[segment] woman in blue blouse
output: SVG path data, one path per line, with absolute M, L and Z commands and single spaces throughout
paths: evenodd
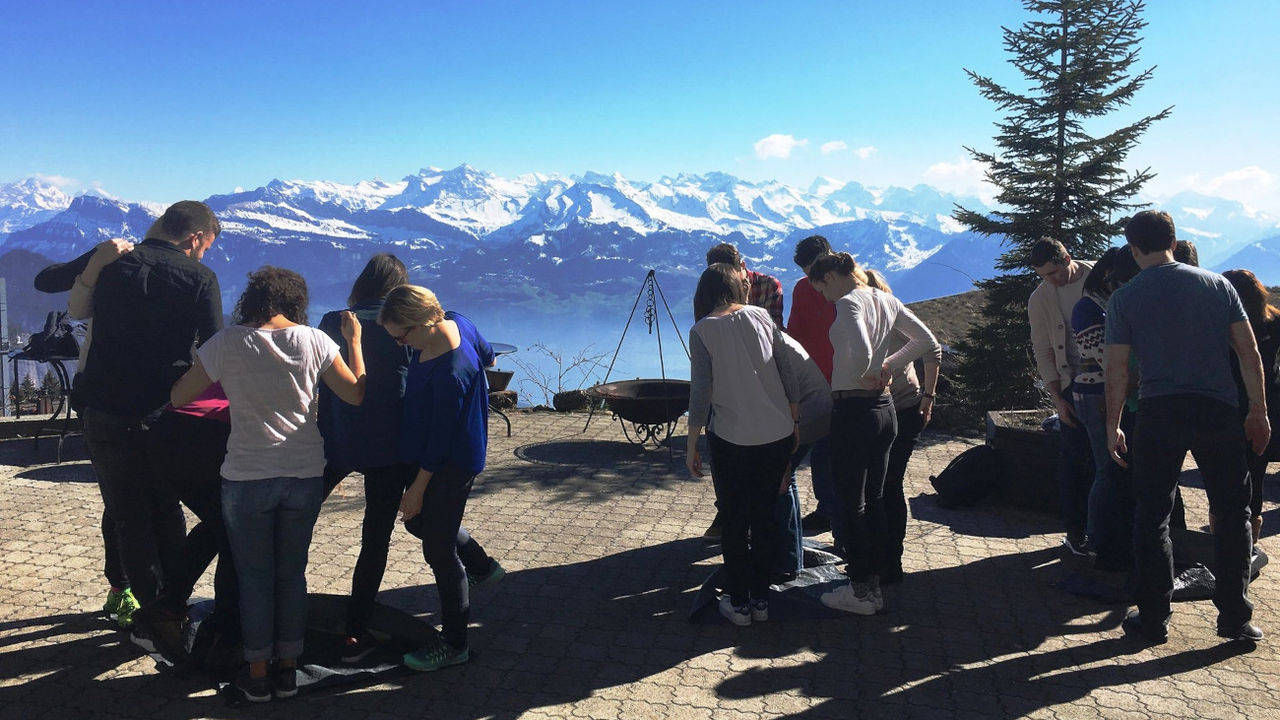
M 487 446 L 488 394 L 480 353 L 487 345 L 471 323 L 460 315 L 445 313 L 434 294 L 425 288 L 405 284 L 392 290 L 385 299 L 378 321 L 396 341 L 415 349 L 408 366 L 400 439 L 400 460 L 417 465 L 416 477 L 401 499 L 400 509 L 408 531 L 422 540 L 424 557 L 435 575 L 442 606 L 442 637 L 438 642 L 404 656 L 405 665 L 415 670 L 428 671 L 468 661 L 467 626 L 470 618 L 467 575 L 457 551 L 456 541 L 467 501 L 475 476 L 484 469 Z

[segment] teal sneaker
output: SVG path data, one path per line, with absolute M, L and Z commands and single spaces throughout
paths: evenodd
M 403 661 L 406 666 L 417 671 L 428 672 L 452 665 L 466 663 L 469 659 L 469 647 L 457 649 L 440 639 L 436 644 L 421 649 L 403 656 Z
M 495 584 L 501 581 L 506 574 L 505 570 L 496 559 L 493 559 L 489 571 L 481 575 L 473 575 L 469 574 L 467 575 L 469 589 L 477 589 Z
M 104 606 L 104 611 L 114 616 L 119 627 L 127 629 L 133 625 L 133 613 L 139 609 L 140 605 L 129 588 L 119 591 L 111 591 Z

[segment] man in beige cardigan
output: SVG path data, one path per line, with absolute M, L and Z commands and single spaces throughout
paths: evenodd
M 1073 554 L 1087 555 L 1086 529 L 1088 509 L 1088 499 L 1093 473 L 1089 466 L 1091 455 L 1087 433 L 1074 415 L 1071 385 L 1079 370 L 1079 358 L 1071 328 L 1071 311 L 1082 296 L 1085 278 L 1092 267 L 1091 262 L 1073 260 L 1061 242 L 1044 237 L 1033 246 L 1030 258 L 1032 268 L 1043 280 L 1030 297 L 1028 307 L 1034 354 L 1038 372 L 1057 409 L 1062 438 L 1058 477 L 1062 516 L 1066 531 L 1065 544 Z

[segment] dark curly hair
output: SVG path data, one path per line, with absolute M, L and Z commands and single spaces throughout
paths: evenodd
M 234 309 L 233 323 L 245 325 L 262 325 L 277 315 L 282 315 L 290 321 L 302 325 L 308 324 L 307 313 L 309 298 L 306 282 L 299 274 L 287 269 L 266 265 L 248 274 L 248 284 L 238 300 Z

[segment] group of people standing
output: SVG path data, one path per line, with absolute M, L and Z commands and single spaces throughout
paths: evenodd
M 1030 298 L 1028 309 L 1037 369 L 1057 409 L 1062 436 L 1059 481 L 1066 548 L 1075 555 L 1092 556 L 1098 569 L 1130 572 L 1137 608 L 1122 624 L 1126 634 L 1154 644 L 1167 641 L 1174 584 L 1171 527 L 1187 527 L 1177 478 L 1189 450 L 1204 477 L 1216 550 L 1214 568 L 1218 635 L 1230 639 L 1261 640 L 1264 632 L 1251 622 L 1253 605 L 1247 596 L 1254 547 L 1260 535 L 1263 484 L 1271 423 L 1268 416 L 1280 403 L 1267 401 L 1275 385 L 1277 353 L 1280 348 L 1280 311 L 1270 305 L 1266 288 L 1248 270 L 1231 270 L 1221 275 L 1200 269 L 1194 244 L 1177 240 L 1173 218 L 1161 211 L 1142 211 L 1125 225 L 1126 246 L 1111 248 L 1095 262 L 1074 260 L 1058 240 L 1043 239 L 1031 249 L 1030 264 L 1043 281 Z
M 404 656 L 405 665 L 425 672 L 468 660 L 469 589 L 499 581 L 505 572 L 460 525 L 470 490 L 486 459 L 488 396 L 484 367 L 493 363 L 493 350 L 469 319 L 443 309 L 431 290 L 408 284 L 405 266 L 392 255 L 375 255 L 354 284 L 349 310 L 327 314 L 317 329 L 307 326 L 308 290 L 301 275 L 268 265 L 250 274 L 229 326 L 224 328 L 217 276 L 199 261 L 222 230 L 216 216 L 204 203 L 185 201 L 170 206 L 137 245 L 113 239 L 71 262 L 48 267 L 36 281 L 41 290 L 72 290 L 72 313 L 93 323 L 72 392 L 102 493 L 110 611 L 168 657 L 186 655 L 180 632 L 193 586 L 215 555 L 219 557 L 209 643 L 242 646 L 244 665 L 231 684 L 234 691 L 253 703 L 295 695 L 307 615 L 306 558 L 322 501 L 351 472 L 363 473 L 368 501 L 346 625 L 343 661 L 358 662 L 378 645 L 366 626 L 383 573 L 397 511 L 421 544 L 439 586 L 443 631 L 438 641 Z M 187 535 L 180 500 L 202 521 Z
M 748 270 L 733 245 L 720 245 L 710 251 L 693 299 L 695 323 L 690 332 L 691 378 L 687 464 L 692 475 L 704 476 L 698 440 L 705 429 L 712 463 L 726 577 L 718 612 L 739 626 L 768 620 L 768 587 L 777 576 L 793 576 L 803 566 L 798 540 L 806 525 L 830 527 L 837 551 L 848 561 L 849 582 L 820 597 L 826 606 L 867 616 L 884 610 L 883 584 L 901 581 L 906 512 L 902 475 L 917 438 L 931 416 L 942 351 L 933 335 L 890 291 L 883 278 L 861 268 L 848 253 L 834 252 L 825 237 L 814 235 L 798 242 L 793 260 L 807 275 L 796 284 L 789 325 L 782 327 L 782 291 L 777 279 Z M 794 471 L 809 454 L 818 514 L 800 519 L 794 486 Z M 923 382 L 913 364 L 921 358 Z

